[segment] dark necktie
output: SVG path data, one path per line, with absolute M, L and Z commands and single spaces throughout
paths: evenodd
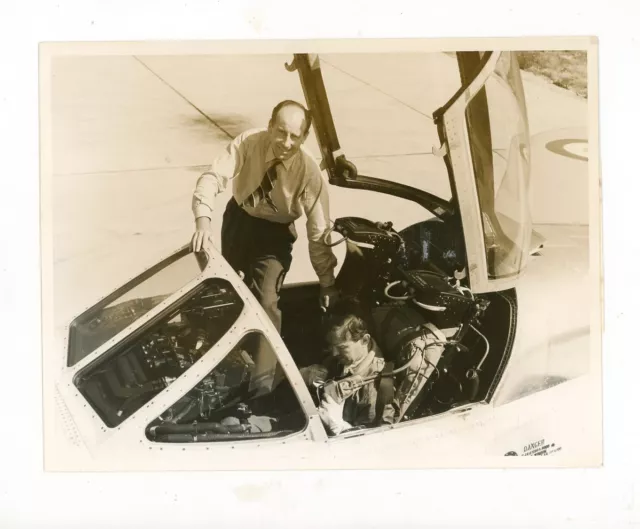
M 276 213 L 278 210 L 271 198 L 271 192 L 275 184 L 277 177 L 277 166 L 282 162 L 279 160 L 274 160 L 270 165 L 264 175 L 261 183 L 256 190 L 251 193 L 243 202 L 243 205 L 249 207 L 256 207 L 263 201 L 267 203 Z

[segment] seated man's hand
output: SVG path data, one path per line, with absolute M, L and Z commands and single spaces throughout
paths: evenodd
M 325 287 L 321 287 L 320 292 L 320 304 L 322 308 L 326 310 L 332 306 L 338 300 L 339 296 L 339 292 L 335 285 Z
M 339 403 L 334 400 L 329 396 L 325 395 L 318 409 L 320 417 L 323 423 L 328 429 L 332 435 L 338 435 L 344 431 L 351 429 L 352 427 L 348 422 L 344 421 L 343 416 L 344 401 Z
M 328 378 L 328 369 L 324 366 L 317 364 L 301 368 L 300 367 L 300 372 L 303 379 L 305 383 L 308 387 L 313 387 L 314 383 L 324 383 Z

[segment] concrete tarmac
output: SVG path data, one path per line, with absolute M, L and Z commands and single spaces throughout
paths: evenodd
M 52 65 L 53 247 L 55 324 L 58 329 L 98 299 L 189 241 L 193 228 L 191 196 L 197 177 L 233 136 L 250 127 L 266 127 L 272 106 L 286 97 L 304 101 L 297 73 L 289 73 L 283 66 L 292 56 L 218 56 L 104 56 L 55 58 Z M 460 85 L 454 58 L 443 54 L 409 54 L 347 55 L 323 56 L 323 73 L 342 149 L 363 174 L 409 183 L 447 198 L 451 197 L 444 163 L 430 153 L 438 143 L 431 115 Z M 588 118 L 586 100 L 525 73 L 524 78 L 532 139 L 534 220 L 542 224 L 586 224 L 588 220 L 588 188 L 584 151 L 573 157 L 565 153 L 583 148 Z M 393 222 L 399 229 L 425 217 L 423 208 L 392 197 L 331 187 L 332 218 L 353 214 Z M 294 264 L 286 282 L 313 279 L 301 220 L 297 223 L 299 238 L 294 251 Z M 549 143 L 564 138 L 567 151 L 549 150 Z M 319 150 L 312 134 L 306 146 L 319 159 Z M 216 199 L 220 213 L 229 196 L 226 192 Z M 218 235 L 220 218 L 213 227 Z

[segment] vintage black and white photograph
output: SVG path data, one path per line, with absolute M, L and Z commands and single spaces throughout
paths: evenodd
M 49 470 L 134 470 L 599 466 L 602 460 L 600 344 L 602 315 L 596 62 L 598 45 L 586 38 L 515 39 L 424 41 L 173 43 L 52 43 L 40 45 L 42 231 L 45 465 Z

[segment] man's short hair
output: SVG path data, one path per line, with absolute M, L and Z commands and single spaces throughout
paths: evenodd
M 277 116 L 280 110 L 288 106 L 295 106 L 302 110 L 304 114 L 305 122 L 305 128 L 303 134 L 307 134 L 310 129 L 312 123 L 312 119 L 311 112 L 299 102 L 292 100 L 284 100 L 279 103 L 273 108 L 271 116 L 270 123 L 274 123 Z
M 326 336 L 333 331 L 340 340 L 347 341 L 360 341 L 366 334 L 370 334 L 368 322 L 369 319 L 364 308 L 357 301 L 350 299 L 346 299 L 340 301 L 333 307 L 328 312 L 324 322 L 324 335 Z

